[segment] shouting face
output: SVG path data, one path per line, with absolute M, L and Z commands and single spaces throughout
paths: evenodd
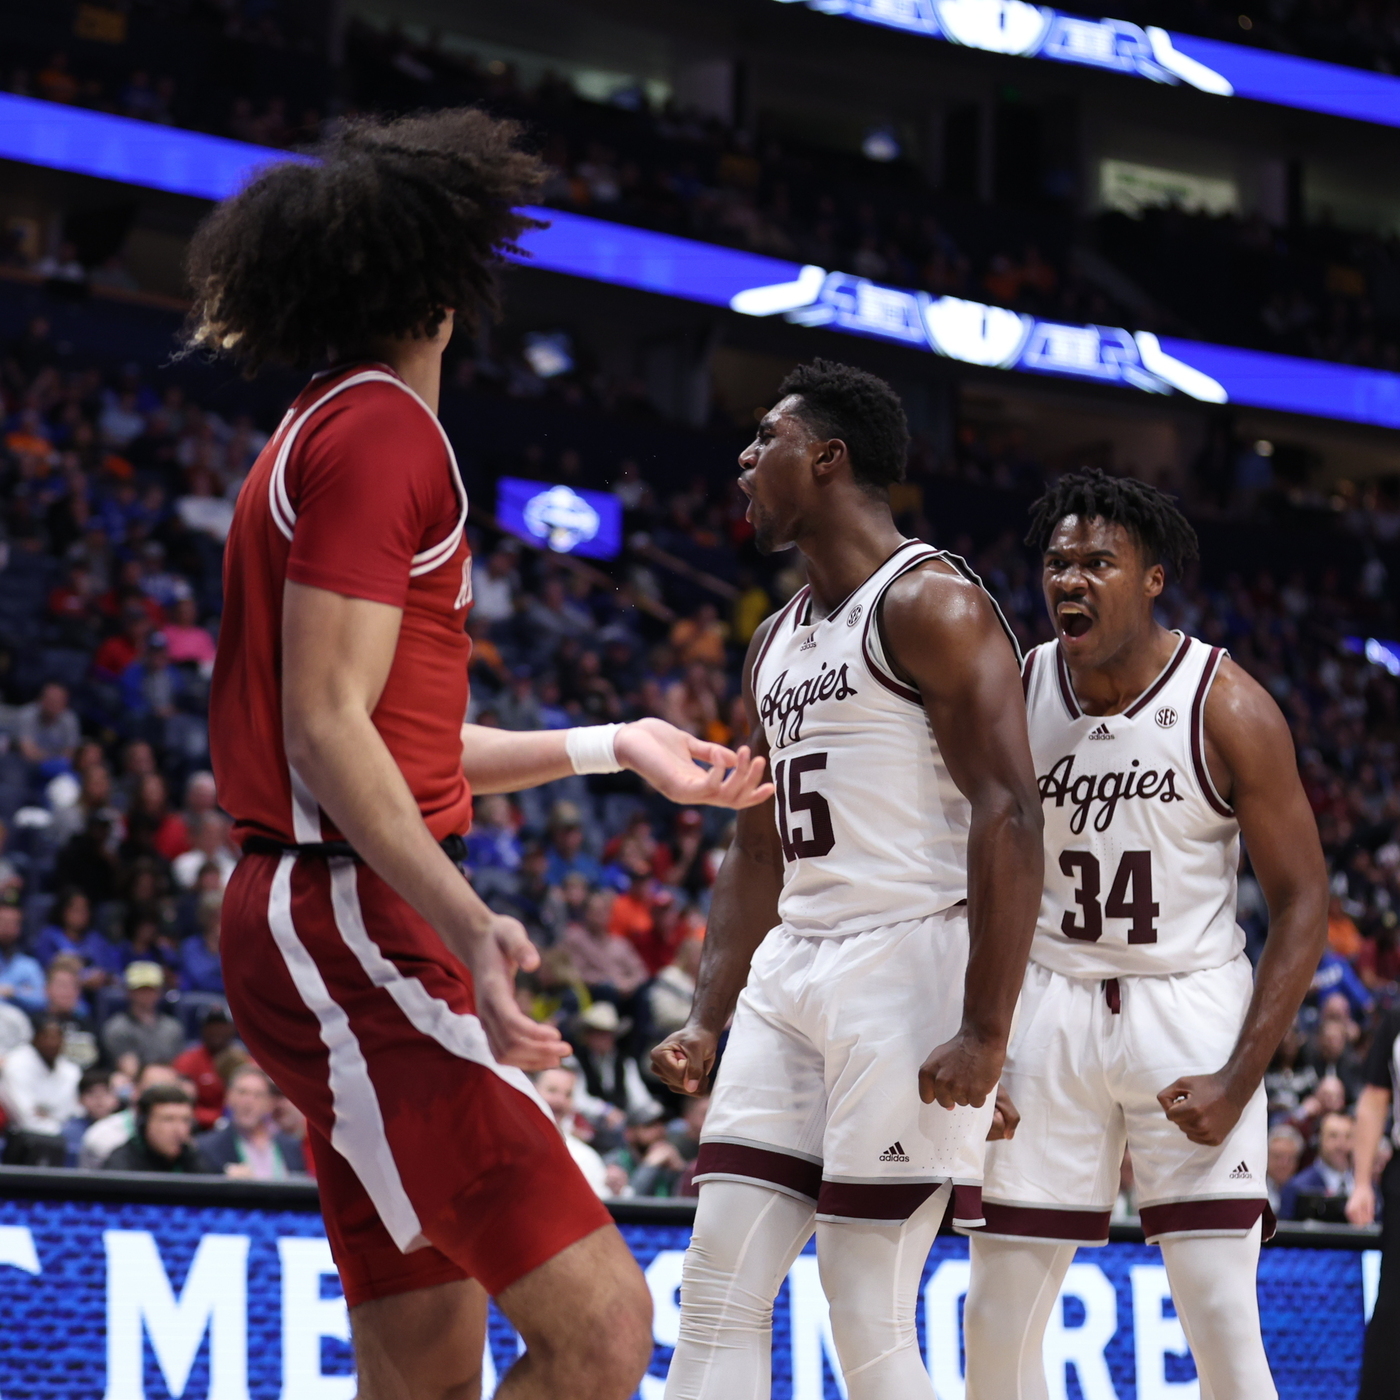
M 1043 586 L 1047 607 L 1065 655 L 1075 668 L 1093 669 L 1106 664 L 1151 625 L 1153 603 L 1163 589 L 1164 573 L 1161 564 L 1145 560 L 1137 540 L 1124 526 L 1095 517 L 1066 516 L 1055 526 L 1043 557 Z

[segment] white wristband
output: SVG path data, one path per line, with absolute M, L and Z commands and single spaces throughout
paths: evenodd
M 576 727 L 566 731 L 566 751 L 576 773 L 581 775 L 621 772 L 624 766 L 617 761 L 615 750 L 616 736 L 623 726 L 619 724 Z

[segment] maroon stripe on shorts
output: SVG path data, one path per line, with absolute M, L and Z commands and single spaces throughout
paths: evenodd
M 890 1222 L 902 1222 L 908 1219 L 942 1186 L 943 1182 L 917 1182 L 895 1181 L 875 1184 L 822 1181 L 816 1210 L 819 1216 L 845 1219 Z
M 952 1217 L 954 1222 L 972 1227 L 984 1219 L 984 1204 L 982 1198 L 982 1186 L 976 1185 L 954 1184 Z
M 1140 1213 L 1144 1236 L 1150 1242 L 1163 1235 L 1209 1231 L 1246 1233 L 1259 1221 L 1268 1207 L 1266 1198 L 1238 1198 L 1176 1202 L 1142 1207 Z
M 703 1142 L 700 1147 L 696 1164 L 695 1178 L 698 1182 L 708 1175 L 747 1178 L 783 1187 L 813 1201 L 817 1200 L 822 1185 L 820 1164 L 773 1150 L 726 1142 Z
M 1003 1205 L 983 1200 L 984 1233 L 1101 1244 L 1108 1242 L 1111 1211 L 1059 1209 Z

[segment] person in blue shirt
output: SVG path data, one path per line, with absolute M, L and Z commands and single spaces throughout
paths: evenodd
M 1364 1023 L 1369 1015 L 1374 999 L 1349 960 L 1329 948 L 1324 952 L 1311 986 L 1310 997 L 1320 1006 L 1332 992 L 1341 992 L 1350 1005 L 1353 1018 Z
M 45 1009 L 46 1000 L 43 971 L 40 962 L 20 949 L 23 926 L 22 912 L 16 897 L 11 893 L 0 904 L 0 998 L 15 1005 L 33 1018 Z
M 77 957 L 84 965 L 83 983 L 86 990 L 104 985 L 120 976 L 124 965 L 120 948 L 91 925 L 91 905 L 86 895 L 74 888 L 59 894 L 53 908 L 49 924 L 39 933 L 33 953 L 42 967 L 47 967 L 60 954 Z
M 603 871 L 598 860 L 583 849 L 584 836 L 581 813 L 576 804 L 566 801 L 556 803 L 551 814 L 550 837 L 546 875 L 549 886 L 561 886 L 566 876 L 572 873 L 582 874 L 592 886 L 601 882 Z
M 180 945 L 180 987 L 185 992 L 208 992 L 222 995 L 224 991 L 219 949 L 222 896 L 218 891 L 207 891 L 200 896 L 197 917 L 202 933 L 185 938 Z

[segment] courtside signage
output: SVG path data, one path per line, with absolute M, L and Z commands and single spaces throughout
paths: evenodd
M 311 1200 L 301 1209 L 221 1205 L 13 1199 L 0 1202 L 0 1394 L 7 1400 L 354 1400 L 348 1314 L 319 1217 Z M 1159 1250 L 1122 1243 L 1079 1251 L 1047 1328 L 1046 1357 L 1053 1395 L 1099 1400 L 1188 1400 L 1197 1394 L 1194 1366 L 1174 1310 Z M 1376 1290 L 1378 1253 L 1283 1247 L 1262 1251 L 1259 1290 L 1263 1335 L 1282 1400 L 1329 1400 L 1354 1393 L 1365 1317 Z M 811 1244 L 780 1291 L 774 1316 L 773 1400 L 838 1400 L 831 1326 Z M 940 1236 L 925 1267 L 917 1316 L 920 1344 L 940 1400 L 965 1400 L 959 1316 L 970 1273 L 966 1241 Z M 623 1223 L 622 1232 L 645 1274 L 654 1303 L 654 1355 L 639 1400 L 660 1400 L 679 1331 L 678 1291 L 688 1227 Z M 520 1349 L 519 1337 L 493 1308 L 484 1359 L 484 1396 L 489 1397 Z
M 983 51 L 1095 68 L 1166 85 L 1182 86 L 1221 96 L 1234 96 L 1383 125 L 1400 126 L 1400 77 L 1137 25 L 1112 18 L 1092 19 L 1017 0 L 777 0 L 786 4 L 800 3 L 819 12 L 916 34 Z
M 532 208 L 526 211 L 551 223 L 522 237 L 527 263 L 539 268 L 731 309 L 755 317 L 780 316 L 791 322 L 895 342 L 962 363 L 1113 385 L 1144 392 L 1284 411 L 1393 428 L 1400 427 L 1400 374 L 1198 342 L 1113 327 L 1062 324 L 960 298 L 935 297 L 842 273 L 551 209 Z M 272 161 L 300 158 L 281 151 L 0 93 L 0 157 L 213 200 L 225 198 Z M 1355 70 L 1337 69 L 1351 79 L 1367 76 Z

